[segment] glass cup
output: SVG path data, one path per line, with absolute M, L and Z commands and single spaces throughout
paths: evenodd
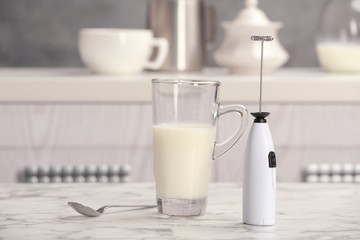
M 217 159 L 225 153 L 236 143 L 243 133 L 247 124 L 247 109 L 241 105 L 234 105 L 222 106 L 218 101 L 220 82 L 177 79 L 152 79 L 153 113 L 153 134 L 155 175 L 158 212 L 166 215 L 183 216 L 193 216 L 204 215 L 206 211 L 208 187 L 210 179 L 212 160 Z M 216 143 L 216 127 L 218 119 L 222 114 L 233 112 L 240 114 L 239 128 L 228 139 L 221 143 Z
M 332 72 L 360 73 L 360 0 L 332 0 L 326 2 L 318 28 L 317 33 L 317 42 L 316 49 L 319 62 L 325 70 Z

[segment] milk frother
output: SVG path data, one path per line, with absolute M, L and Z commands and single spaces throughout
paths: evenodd
M 264 41 L 272 41 L 274 37 L 268 36 L 252 36 L 250 40 L 257 41 L 261 41 L 261 53 L 260 76 L 260 88 L 259 111 L 250 114 L 255 117 L 255 119 L 249 134 L 246 150 L 244 171 L 243 194 L 243 221 L 245 224 L 256 225 L 275 225 L 276 187 L 276 158 L 271 133 L 266 118 L 271 113 L 267 112 L 262 112 L 262 80 L 263 58 L 263 53 Z

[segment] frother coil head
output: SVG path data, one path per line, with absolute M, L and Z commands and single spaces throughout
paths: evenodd
M 274 38 L 271 36 L 251 36 L 251 40 L 256 41 L 272 41 Z

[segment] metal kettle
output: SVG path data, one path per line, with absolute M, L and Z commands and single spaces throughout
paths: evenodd
M 212 6 L 207 6 L 202 0 L 150 0 L 148 8 L 148 21 L 149 27 L 153 32 L 155 37 L 167 38 L 169 45 L 169 50 L 167 58 L 160 70 L 165 71 L 178 71 L 182 72 L 191 71 L 201 71 L 205 65 L 206 57 L 206 44 L 214 42 L 216 33 L 215 26 L 216 28 L 215 10 Z M 206 22 L 210 22 L 210 26 L 207 25 Z M 208 37 L 204 35 L 209 35 Z

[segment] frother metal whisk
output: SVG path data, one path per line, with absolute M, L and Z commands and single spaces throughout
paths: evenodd
M 263 55 L 264 41 L 272 41 L 274 38 L 271 36 L 251 36 L 251 40 L 256 41 L 261 41 L 261 52 L 260 69 L 260 92 L 259 107 L 259 111 L 261 114 L 262 100 L 262 84 L 263 66 Z

